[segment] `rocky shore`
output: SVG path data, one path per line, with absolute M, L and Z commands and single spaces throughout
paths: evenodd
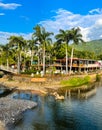
M 8 126 L 21 118 L 21 113 L 28 109 L 29 109 L 33 108 L 37 106 L 37 103 L 30 101 L 16 99 L 12 99 L 8 97 L 4 98 L 0 98 L 0 130 L 5 130 Z

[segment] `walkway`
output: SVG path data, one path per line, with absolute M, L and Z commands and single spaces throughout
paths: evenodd
M 15 69 L 5 66 L 1 65 L 0 68 L 0 70 L 6 72 L 10 73 L 17 74 L 17 69 Z

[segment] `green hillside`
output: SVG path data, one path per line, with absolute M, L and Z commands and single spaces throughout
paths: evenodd
M 89 42 L 87 42 L 83 45 L 75 45 L 75 48 L 80 51 L 86 51 L 93 52 L 97 55 L 102 54 L 102 39 L 98 40 L 94 40 Z

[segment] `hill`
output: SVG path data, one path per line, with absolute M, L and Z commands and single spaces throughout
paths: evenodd
M 93 52 L 97 55 L 102 54 L 102 39 L 98 40 L 95 40 L 84 43 L 86 44 L 80 45 L 75 45 L 76 50 L 82 51 L 86 51 Z

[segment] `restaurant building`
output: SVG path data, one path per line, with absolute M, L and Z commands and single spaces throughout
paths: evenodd
M 73 72 L 86 72 L 93 71 L 99 69 L 101 69 L 102 65 L 102 64 L 99 64 L 101 63 L 96 60 L 88 59 L 77 58 L 73 58 L 71 62 L 71 58 L 69 58 L 68 61 L 68 70 L 72 69 L 70 70 Z M 59 59 L 55 60 L 53 65 L 59 73 L 60 72 L 67 70 L 66 69 L 66 59 Z

